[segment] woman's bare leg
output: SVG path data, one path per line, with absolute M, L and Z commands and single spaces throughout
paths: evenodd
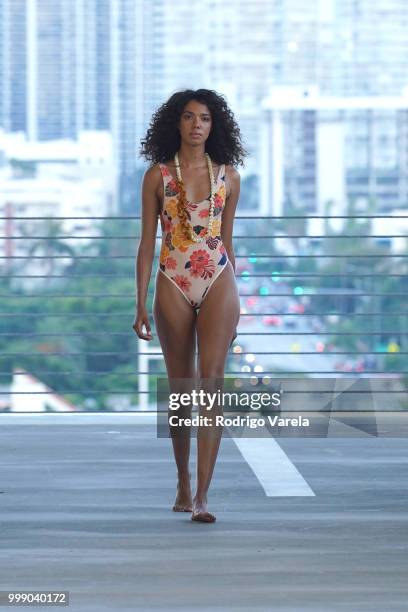
M 183 296 L 180 291 L 166 276 L 158 270 L 153 305 L 153 315 L 156 329 L 163 353 L 171 392 L 190 392 L 189 380 L 196 378 L 196 369 L 195 354 L 196 340 L 195 323 L 197 316 L 195 311 Z M 178 476 L 177 492 L 173 511 L 192 511 L 192 501 L 189 465 L 191 427 L 175 428 L 170 428 Z M 191 406 L 186 406 L 178 409 L 177 416 L 190 418 L 191 414 Z
M 202 304 L 197 319 L 197 332 L 199 359 L 199 379 L 202 383 L 200 387 L 211 393 L 221 390 L 224 374 L 227 355 L 240 315 L 240 299 L 232 265 L 229 261 L 226 268 L 214 282 Z M 197 489 L 193 499 L 193 519 L 211 523 L 215 520 L 215 516 L 207 511 L 207 493 L 209 488 L 222 435 L 222 427 L 212 426 L 199 426 L 197 436 Z M 223 414 L 222 406 L 215 404 L 211 411 L 200 407 L 200 414 L 212 416 L 214 421 L 217 414 Z

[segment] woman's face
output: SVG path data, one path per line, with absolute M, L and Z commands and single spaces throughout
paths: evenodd
M 206 105 L 195 100 L 190 100 L 184 108 L 179 123 L 179 127 L 182 140 L 191 145 L 203 145 L 207 139 L 211 131 L 212 123 L 210 111 Z

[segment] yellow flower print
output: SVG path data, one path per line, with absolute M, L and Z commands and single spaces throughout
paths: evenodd
M 182 226 L 178 223 L 174 228 L 172 232 L 172 244 L 181 251 L 184 252 L 193 244 L 193 241 L 186 237 L 183 230 Z
M 221 220 L 219 219 L 214 219 L 212 226 L 211 235 L 213 237 L 220 235 L 221 227 Z
M 163 244 L 161 249 L 160 256 L 160 263 L 164 265 L 168 256 L 170 252 L 168 247 L 164 244 Z
M 222 184 L 218 191 L 218 195 L 222 198 L 224 199 L 225 195 L 225 186 L 223 185 Z
M 177 215 L 177 200 L 176 198 L 172 198 L 167 201 L 166 205 L 166 209 L 173 220 Z

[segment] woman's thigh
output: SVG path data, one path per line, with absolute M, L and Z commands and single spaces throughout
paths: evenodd
M 208 378 L 214 376 L 223 376 L 226 358 L 240 315 L 240 303 L 239 294 L 232 265 L 230 260 L 223 271 L 210 288 L 200 308 L 197 319 L 198 363 L 200 377 Z
M 195 360 L 196 338 L 195 324 L 197 316 L 194 310 L 180 291 L 165 275 L 158 271 L 156 279 L 155 291 L 153 303 L 153 315 L 157 333 L 163 353 L 169 378 L 186 378 L 195 376 Z

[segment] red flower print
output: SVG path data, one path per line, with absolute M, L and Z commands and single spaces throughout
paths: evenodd
M 214 201 L 214 206 L 217 208 L 221 208 L 223 203 L 222 197 L 217 193 L 215 196 Z
M 226 250 L 224 244 L 221 244 L 220 247 L 220 253 L 223 254 L 227 251 Z
M 186 277 L 182 275 L 176 275 L 173 279 L 180 288 L 180 289 L 185 290 L 189 290 L 191 286 L 191 281 Z
M 191 202 L 187 202 L 186 206 L 186 210 L 190 213 L 196 210 L 198 206 L 196 203 Z
M 202 268 L 208 263 L 209 257 L 209 256 L 208 252 L 202 249 L 197 249 L 192 253 L 190 257 L 191 267 L 193 269 L 198 269 Z
M 214 217 L 218 216 L 221 212 L 223 209 L 223 198 L 218 194 L 217 193 L 214 199 Z
M 166 260 L 166 268 L 174 270 L 176 267 L 177 262 L 176 261 L 173 257 L 169 256 Z
M 167 182 L 165 189 L 165 196 L 168 197 L 172 197 L 178 194 L 179 190 L 177 181 L 173 178 L 171 180 Z
M 210 258 L 208 252 L 202 249 L 198 249 L 191 254 L 189 262 L 190 264 L 190 273 L 193 277 L 197 278 L 201 276 L 203 278 L 207 278 L 212 276 L 215 270 L 214 262 Z
M 172 228 L 172 224 L 170 220 L 167 217 L 164 221 L 164 231 L 166 232 L 170 232 Z
M 209 215 L 209 210 L 207 209 L 202 209 L 199 213 L 199 217 L 202 218 L 208 217 Z
M 168 166 L 162 165 L 162 174 L 165 176 L 170 176 L 170 173 L 167 167 Z

